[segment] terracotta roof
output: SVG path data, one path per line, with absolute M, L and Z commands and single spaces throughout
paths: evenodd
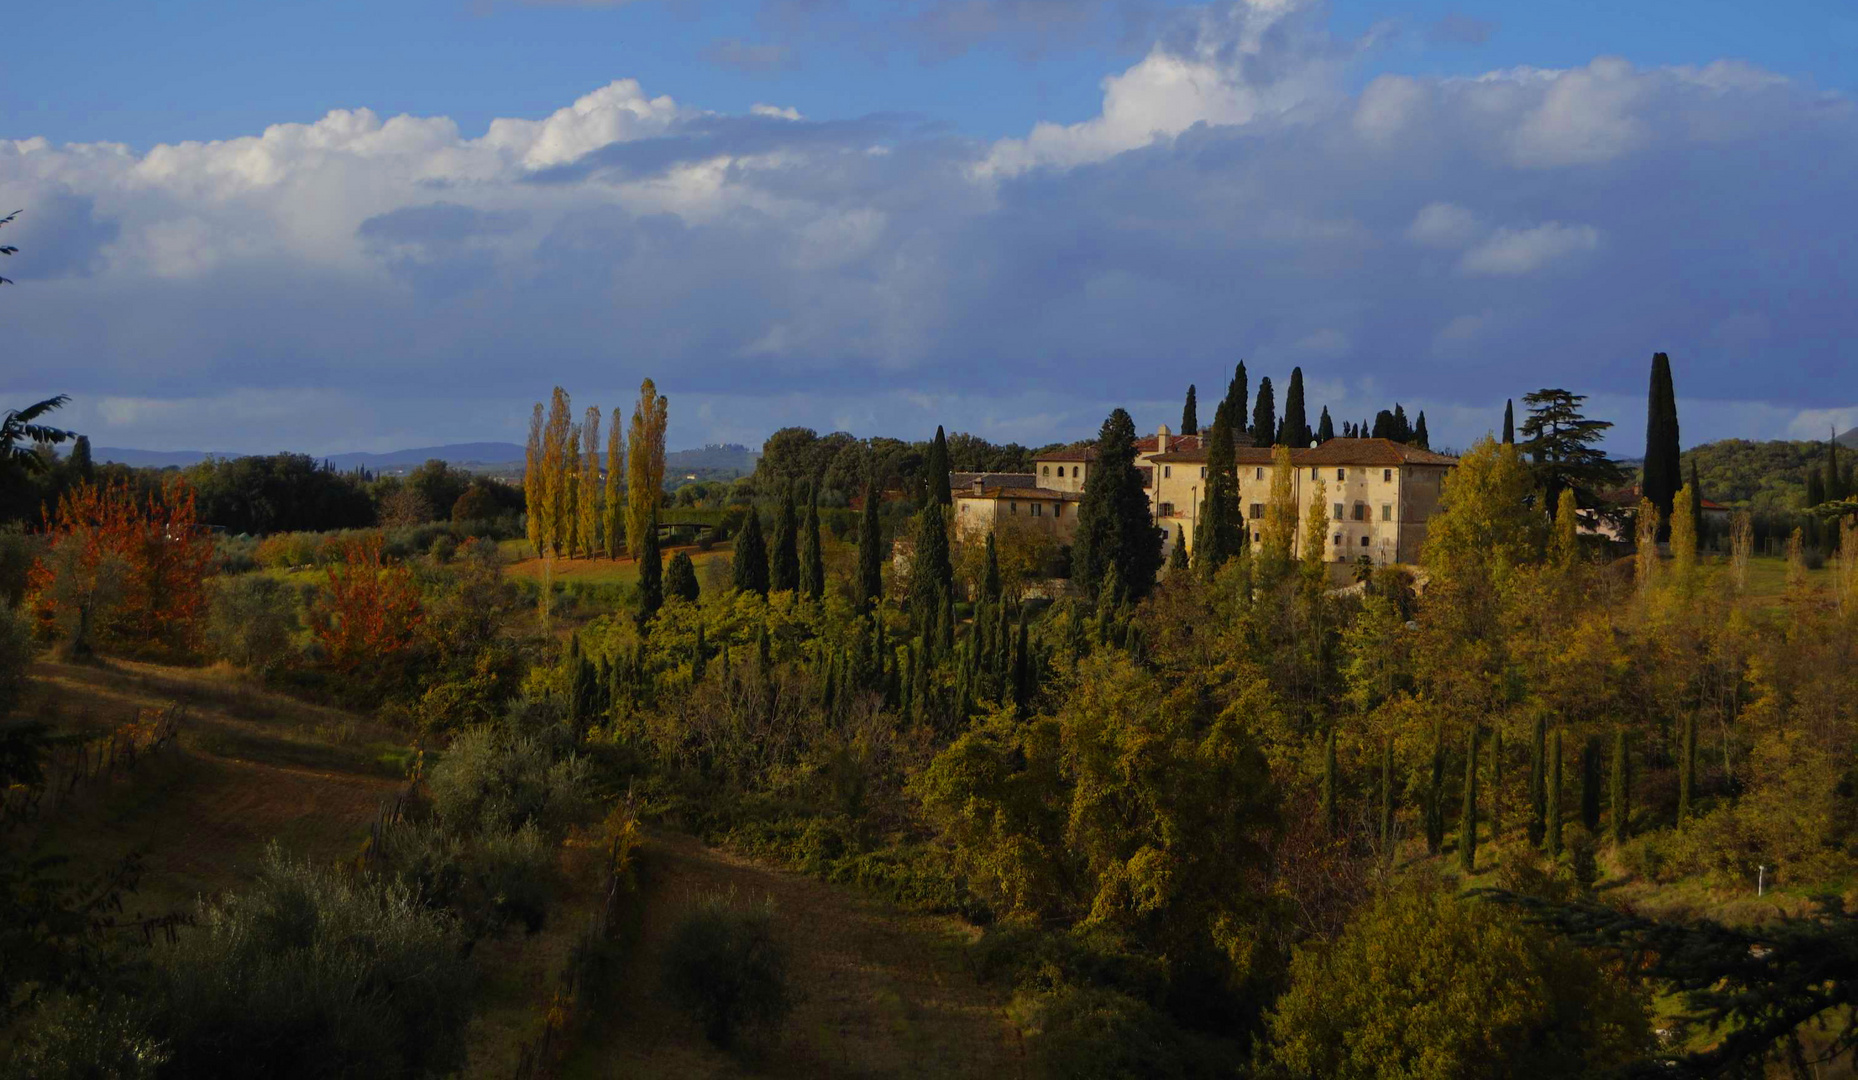
M 1456 465 L 1458 459 L 1381 438 L 1335 438 L 1315 448 L 1291 450 L 1291 459 L 1294 466 L 1355 465 L 1385 466 L 1402 465 Z M 1275 450 L 1241 445 L 1235 448 L 1235 464 L 1248 466 L 1273 464 Z M 1164 463 L 1205 463 L 1207 456 L 1204 448 L 1157 455 L 1152 460 Z
M 1048 451 L 1035 456 L 1034 461 L 1064 462 L 1083 461 L 1087 462 L 1097 460 L 1097 447 L 1094 440 L 1072 444 L 1054 451 Z M 1202 438 L 1198 435 L 1169 436 L 1170 452 L 1196 450 L 1202 446 Z M 1151 435 L 1134 440 L 1138 456 L 1153 455 L 1159 450 L 1159 435 Z
M 1635 483 L 1626 487 L 1602 494 L 1598 496 L 1605 501 L 1619 505 L 1636 505 L 1642 496 L 1642 483 Z M 1716 502 L 1706 497 L 1700 500 L 1700 509 L 1707 511 L 1730 512 L 1731 507 Z
M 953 497 L 957 499 L 968 498 L 979 498 L 993 500 L 1002 498 L 1015 499 L 1058 501 L 1080 501 L 1083 496 L 1082 492 L 1026 486 L 1022 487 L 984 487 L 978 495 L 970 487 L 954 491 Z
M 971 487 L 978 481 L 984 486 L 1030 487 L 1035 484 L 1035 474 L 1028 472 L 951 472 L 950 477 L 951 488 Z

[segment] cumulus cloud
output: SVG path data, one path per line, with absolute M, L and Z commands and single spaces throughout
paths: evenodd
M 582 402 L 618 403 L 649 373 L 673 395 L 674 442 L 757 437 L 780 421 L 920 433 L 940 423 L 1031 441 L 1089 434 L 1111 404 L 1135 405 L 1143 428 L 1175 415 L 1186 383 L 1219 384 L 1238 355 L 1279 382 L 1298 363 L 1313 384 L 1349 387 L 1332 415 L 1372 414 L 1375 397 L 1421 403 L 1441 441 L 1475 437 L 1446 427 L 1547 381 L 1618 403 L 1623 435 L 1654 349 L 1673 354 L 1681 401 L 1746 398 L 1749 370 L 1761 370 L 1759 411 L 1699 407 L 1685 435 L 1783 433 L 1804 413 L 1858 402 L 1858 378 L 1840 358 L 1858 320 L 1844 290 L 1858 256 L 1843 239 L 1858 168 L 1858 121 L 1851 102 L 1739 64 L 1644 68 L 1605 58 L 1571 70 L 1511 69 L 1472 79 L 1386 74 L 1353 93 L 1347 75 L 1362 43 L 1333 40 L 1315 8 L 1288 1 L 1201 8 L 1105 83 L 1098 115 L 992 142 L 963 137 L 915 116 L 871 115 L 819 120 L 773 105 L 729 116 L 621 79 L 540 118 L 504 118 L 467 133 L 446 117 L 381 116 L 361 107 L 240 137 L 150 148 L 0 139 L 0 208 L 24 207 L 4 294 L 8 354 L 0 396 L 70 391 L 117 445 L 333 449 L 521 435 L 525 404 L 561 382 Z M 288 426 L 266 409 L 294 402 Z
M 797 66 L 797 57 L 793 46 L 780 42 L 752 42 L 737 38 L 722 38 L 712 43 L 703 52 L 703 59 L 716 66 L 749 73 L 769 73 L 787 70 Z

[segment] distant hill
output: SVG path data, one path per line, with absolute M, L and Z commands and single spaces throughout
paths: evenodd
M 138 468 L 184 467 L 196 464 L 208 458 L 236 458 L 244 455 L 228 452 L 184 451 L 155 451 L 109 447 L 94 447 L 92 452 L 93 460 L 102 463 L 113 462 Z M 68 452 L 68 446 L 62 449 Z
M 1795 512 L 1805 504 L 1807 469 L 1823 467 L 1827 444 L 1820 442 L 1778 440 L 1759 442 L 1731 439 L 1702 444 L 1681 453 L 1682 478 L 1688 480 L 1693 461 L 1697 467 L 1699 483 L 1706 498 L 1729 506 L 1746 507 L 1757 514 Z
M 1845 432 L 1837 437 L 1836 441 L 1841 445 L 1849 448 L 1858 449 L 1858 426 Z
M 699 448 L 671 452 L 666 455 L 667 482 L 676 474 L 701 472 L 708 476 L 745 475 L 754 472 L 759 454 L 740 444 L 712 444 Z
M 520 475 L 526 451 L 522 445 L 505 442 L 476 442 L 404 449 L 379 453 L 355 452 L 323 456 L 339 470 L 365 468 L 375 472 L 389 472 L 414 468 L 433 458 L 481 472 Z M 751 474 L 759 454 L 740 444 L 713 445 L 667 453 L 668 474 L 698 473 L 711 478 Z M 115 462 L 134 467 L 161 468 L 191 466 L 209 458 L 231 459 L 248 455 L 231 452 L 193 451 L 158 451 L 111 447 L 94 447 L 93 456 L 98 462 Z

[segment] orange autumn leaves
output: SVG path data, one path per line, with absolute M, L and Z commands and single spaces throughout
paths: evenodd
M 423 618 L 419 591 L 407 566 L 384 562 L 382 536 L 376 532 L 342 541 L 339 559 L 327 566 L 325 588 L 310 613 L 309 625 L 322 647 L 324 659 L 334 669 L 351 672 L 364 665 L 401 661 L 416 642 L 416 632 Z

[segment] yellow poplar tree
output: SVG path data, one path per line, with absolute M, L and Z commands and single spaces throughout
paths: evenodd
M 571 410 L 568 394 L 558 385 L 553 390 L 542 440 L 542 465 L 543 501 L 547 516 L 543 536 L 544 542 L 553 553 L 560 555 L 569 537 L 566 526 L 569 521 L 568 512 L 572 505 L 569 485 L 571 474 L 568 459 L 573 451 Z
M 542 556 L 548 521 L 544 495 L 545 487 L 542 467 L 544 411 L 542 403 L 536 402 L 532 413 L 525 455 L 524 490 L 526 513 L 526 532 L 528 541 L 538 557 Z
M 582 436 L 577 489 L 577 545 L 584 555 L 590 558 L 599 554 L 601 550 L 599 531 L 600 506 L 598 497 L 600 489 L 599 472 L 599 434 L 602 415 L 598 406 L 589 406 L 585 411 L 581 431 Z
M 617 559 L 624 534 L 624 504 L 622 496 L 626 460 L 623 439 L 624 435 L 621 410 L 616 408 L 612 411 L 607 438 L 605 492 L 603 511 L 603 528 L 605 552 L 608 558 Z
M 1578 504 L 1572 487 L 1562 489 L 1558 502 L 1551 541 L 1551 557 L 1554 565 L 1564 571 L 1573 568 L 1578 560 Z
M 571 559 L 585 553 L 578 544 L 579 509 L 581 426 L 578 422 L 570 425 L 562 468 L 564 472 L 562 484 L 566 496 L 560 530 L 563 535 L 563 544 Z
M 1263 538 L 1265 559 L 1282 567 L 1290 561 L 1295 540 L 1298 515 L 1294 497 L 1294 468 L 1289 447 L 1281 444 L 1275 448 L 1269 500 Z
M 1649 592 L 1655 582 L 1659 568 L 1659 555 L 1656 540 L 1659 523 L 1658 510 L 1649 498 L 1641 498 L 1636 513 L 1636 570 L 1637 584 L 1641 593 Z
M 1679 489 L 1674 498 L 1670 524 L 1670 547 L 1673 560 L 1674 577 L 1680 587 L 1686 587 L 1691 581 L 1696 566 L 1698 541 L 1693 514 L 1694 493 L 1690 485 L 1686 484 Z
M 652 379 L 644 379 L 628 433 L 627 513 L 626 534 L 628 552 L 639 553 L 641 540 L 661 496 L 665 465 L 665 431 L 668 418 L 668 399 L 658 395 Z
M 1308 514 L 1305 523 L 1303 546 L 1300 556 L 1305 570 L 1313 575 L 1321 574 L 1329 531 L 1330 514 L 1326 505 L 1326 484 L 1319 474 L 1313 483 Z M 1284 446 L 1284 456 L 1288 458 L 1288 448 Z

